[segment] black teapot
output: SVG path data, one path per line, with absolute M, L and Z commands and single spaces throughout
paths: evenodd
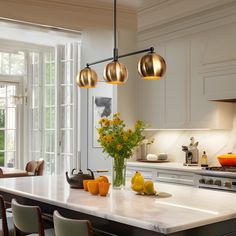
M 66 173 L 66 177 L 67 181 L 70 185 L 71 188 L 74 188 L 83 189 L 83 180 L 89 180 L 89 179 L 93 180 L 94 178 L 94 174 L 92 170 L 88 169 L 87 170 L 91 173 L 87 174 L 85 174 L 81 171 L 83 170 L 79 170 L 78 174 L 74 174 L 74 171 L 77 169 L 73 169 L 71 172 L 71 176 L 69 178 L 68 173 L 67 171 Z

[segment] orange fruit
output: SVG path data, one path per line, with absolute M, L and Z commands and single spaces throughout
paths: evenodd
M 83 187 L 85 191 L 88 191 L 88 184 L 87 186 L 88 182 L 89 181 L 92 179 L 89 180 L 83 180 Z
M 99 182 L 98 184 L 99 188 L 99 192 L 100 196 L 106 196 L 109 190 L 110 184 L 111 183 L 103 182 Z
M 87 184 L 88 190 L 91 194 L 96 195 L 98 194 L 99 190 L 98 185 L 98 181 L 94 180 L 89 180 Z
M 104 182 L 109 183 L 109 181 L 107 177 L 105 176 L 100 176 L 96 178 L 96 181 L 100 182 Z

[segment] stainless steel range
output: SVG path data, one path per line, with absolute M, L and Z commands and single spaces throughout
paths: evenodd
M 236 167 L 207 167 L 195 172 L 196 174 L 196 183 L 197 187 L 204 188 L 208 188 L 221 190 L 234 191 L 236 192 Z

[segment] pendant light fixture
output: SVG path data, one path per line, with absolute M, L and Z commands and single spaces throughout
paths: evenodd
M 104 62 L 111 61 L 110 63 L 106 65 L 103 74 L 104 79 L 107 83 L 112 84 L 123 84 L 127 81 L 128 77 L 128 69 L 117 59 L 130 56 L 146 52 L 149 52 L 139 60 L 138 67 L 138 71 L 142 79 L 149 80 L 157 80 L 163 77 L 165 73 L 166 69 L 166 65 L 165 61 L 161 56 L 156 54 L 153 47 L 146 49 L 133 52 L 127 54 L 119 55 L 118 54 L 116 30 L 116 0 L 112 0 L 114 1 L 113 15 L 114 33 L 114 42 L 113 57 L 108 58 L 104 59 L 94 62 L 86 64 L 86 68 L 82 69 L 78 75 L 77 74 L 76 83 L 82 88 L 94 88 L 97 83 L 97 75 L 95 71 L 90 68 L 90 66 Z

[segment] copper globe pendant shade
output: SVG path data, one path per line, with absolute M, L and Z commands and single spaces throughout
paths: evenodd
M 164 75 L 166 71 L 166 64 L 164 59 L 160 56 L 153 52 L 150 52 L 142 57 L 139 61 L 138 66 L 138 71 L 141 76 L 142 79 L 149 80 L 156 80 L 161 79 Z
M 76 82 L 79 86 L 79 87 L 84 88 L 92 88 L 96 87 L 97 82 L 98 80 L 96 72 L 89 67 L 88 67 L 84 68 L 84 69 L 80 71 L 79 75 L 77 75 Z
M 118 61 L 113 61 L 106 65 L 106 66 L 104 69 L 103 76 L 105 81 L 110 84 L 123 84 L 127 81 L 128 77 L 128 71 L 126 67 L 121 63 Z

